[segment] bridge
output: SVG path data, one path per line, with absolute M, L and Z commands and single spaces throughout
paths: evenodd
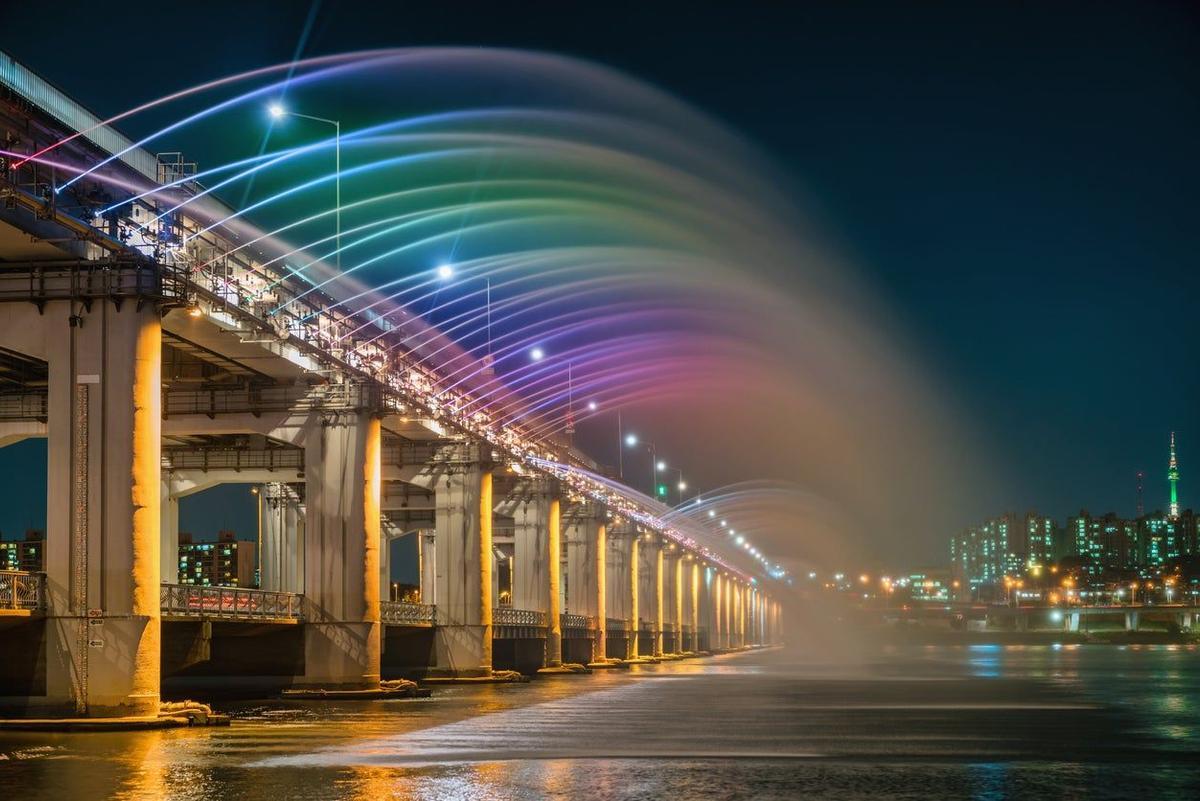
M 781 605 L 739 555 L 724 553 L 659 505 L 599 476 L 596 464 L 570 446 L 493 419 L 462 382 L 448 382 L 405 344 L 405 336 L 302 281 L 246 243 L 250 233 L 210 194 L 172 213 L 154 187 L 194 194 L 177 156 L 140 149 L 54 87 L 0 52 L 0 128 L 5 138 L 0 190 L 0 447 L 34 436 L 47 439 L 45 572 L 0 574 L 0 709 L 33 715 L 146 716 L 157 714 L 161 693 L 217 687 L 378 691 L 382 679 L 403 676 L 486 679 L 502 666 L 529 672 L 578 662 L 596 667 L 780 642 Z M 262 486 L 261 588 L 195 587 L 180 581 L 177 555 L 179 499 L 223 483 L 254 483 Z M 417 542 L 421 604 L 387 601 L 389 542 L 407 536 Z M 498 552 L 512 563 L 511 598 L 499 598 Z M 59 193 L 63 179 L 111 158 L 102 168 Z M 23 158 L 58 142 L 51 158 Z
M 898 622 L 902 621 L 929 622 L 978 630 L 1051 631 L 1080 632 L 1121 629 L 1134 632 L 1154 628 L 1171 631 L 1195 631 L 1200 628 L 1200 607 L 1189 604 L 1110 604 L 1053 606 L 1047 605 L 991 605 L 968 603 L 917 603 L 902 608 L 874 610 L 885 621 Z

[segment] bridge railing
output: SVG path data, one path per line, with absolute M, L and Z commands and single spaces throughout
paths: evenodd
M 625 619 L 613 618 L 606 618 L 606 632 L 624 632 L 628 630 L 628 624 Z
M 45 575 L 41 573 L 18 571 L 0 571 L 0 609 L 39 610 L 45 608 Z
M 243 619 L 247 620 L 282 619 L 303 620 L 303 596 L 298 594 L 232 587 L 208 587 L 168 584 L 162 584 L 160 590 L 161 611 L 165 615 L 202 618 Z
M 436 622 L 436 606 L 416 603 L 389 601 L 381 601 L 380 605 L 381 619 L 384 624 L 411 626 L 433 626 Z
M 493 625 L 529 627 L 546 627 L 546 614 L 540 611 L 516 609 L 509 607 L 495 607 L 493 611 Z
M 560 625 L 561 629 L 569 629 L 582 630 L 595 629 L 596 624 L 595 619 L 582 615 L 564 613 L 560 615 Z

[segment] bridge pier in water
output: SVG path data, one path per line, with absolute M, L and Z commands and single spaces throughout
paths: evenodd
M 592 638 L 586 649 L 576 646 L 575 658 L 580 662 L 591 664 L 604 664 L 610 655 L 607 622 L 609 604 L 613 598 L 608 578 L 612 576 L 607 560 L 610 544 L 607 512 L 603 506 L 591 501 L 578 501 L 568 505 L 562 520 L 562 538 L 566 567 L 565 602 L 564 607 L 567 614 L 585 618 L 592 621 Z
M 47 302 L 41 310 L 33 305 L 6 306 L 6 321 L 0 328 L 0 347 L 43 362 L 48 369 L 45 432 L 47 439 L 47 531 L 45 549 L 45 609 L 36 641 L 42 652 L 41 669 L 29 680 L 25 694 L 0 698 L 0 708 L 38 714 L 104 717 L 145 717 L 158 714 L 159 698 L 160 632 L 159 578 L 160 572 L 160 316 L 153 306 L 98 303 L 90 314 L 77 313 L 72 302 Z

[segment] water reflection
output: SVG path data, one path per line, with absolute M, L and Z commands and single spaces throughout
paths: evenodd
M 1129 798 L 1154 786 L 1156 798 L 1194 798 L 1200 789 L 1190 758 L 1200 744 L 1200 668 L 1188 650 L 1081 647 L 891 649 L 874 660 L 846 666 L 813 663 L 786 652 L 671 664 L 521 685 L 447 688 L 428 700 L 360 704 L 246 704 L 232 707 L 236 722 L 230 729 L 84 736 L 0 734 L 0 797 L 29 799 L 117 798 L 221 801 L 225 799 L 499 799 L 664 797 L 674 799 L 822 797 Z

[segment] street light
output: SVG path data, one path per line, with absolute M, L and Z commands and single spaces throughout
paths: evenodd
M 335 226 L 336 266 L 339 273 L 341 272 L 341 249 L 340 242 L 341 230 L 340 213 L 341 205 L 340 184 L 341 170 L 340 147 L 340 121 L 301 113 L 289 110 L 279 102 L 274 102 L 268 106 L 269 115 L 275 120 L 281 120 L 285 115 L 331 125 L 335 128 Z
M 655 443 L 651 442 L 642 442 L 635 433 L 631 433 L 625 437 L 624 441 L 626 445 L 632 448 L 640 445 L 648 450 L 651 456 L 651 496 L 656 497 L 658 493 L 657 478 L 659 470 L 666 468 L 666 463 L 658 461 L 657 456 Z
M 482 360 L 483 366 L 481 373 L 482 377 L 490 379 L 494 376 L 492 348 L 492 341 L 491 284 L 490 277 L 485 277 L 485 305 L 486 353 Z M 442 263 L 436 269 L 436 276 L 443 281 L 448 281 L 454 277 L 455 273 L 454 267 L 449 263 Z M 543 354 L 541 348 L 535 348 L 534 352 Z M 538 361 L 543 356 L 536 356 L 533 360 Z

